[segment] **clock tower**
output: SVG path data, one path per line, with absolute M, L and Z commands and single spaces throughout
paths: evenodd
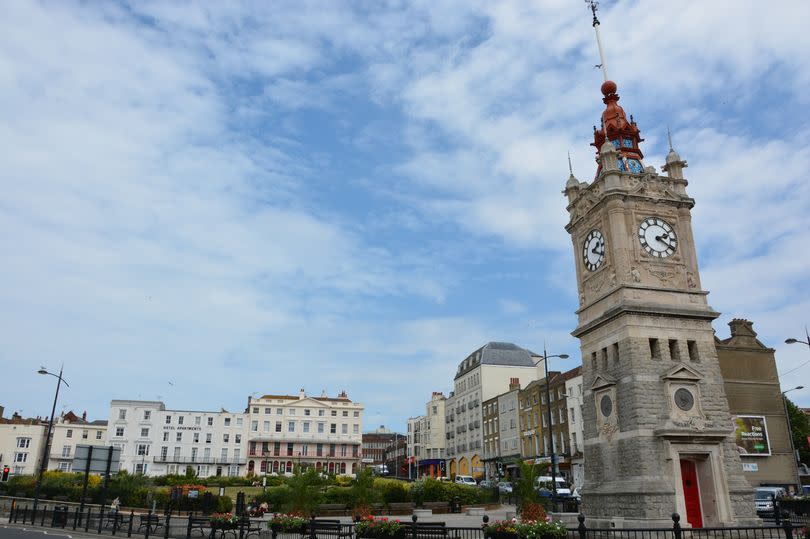
M 712 322 L 719 314 L 708 305 L 706 292 L 701 286 L 690 215 L 695 202 L 687 193 L 683 170 L 687 165 L 671 147 L 661 176 L 643 161 L 640 132 L 632 116 L 628 119 L 619 102 L 616 83 L 606 80 L 601 87 L 605 106 L 599 128 L 594 128 L 594 145 L 597 151 L 597 171 L 592 183 L 581 182 L 571 175 L 565 187 L 570 220 L 566 227 L 573 241 L 579 302 L 578 325 L 572 334 L 580 339 L 583 362 L 585 482 L 582 489 L 583 511 L 592 527 L 601 525 L 655 527 L 672 525 L 671 513 L 680 513 L 682 525 L 695 527 L 758 524 L 753 501 L 753 490 L 743 475 L 716 350 Z

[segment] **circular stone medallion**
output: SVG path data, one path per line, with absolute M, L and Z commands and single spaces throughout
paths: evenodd
M 612 406 L 613 406 L 611 398 L 607 395 L 604 395 L 600 401 L 600 409 L 603 416 L 607 418 L 611 415 L 612 411 Z
M 679 388 L 674 394 L 674 399 L 675 403 L 680 409 L 684 411 L 688 411 L 692 409 L 694 405 L 694 397 L 692 393 L 687 389 L 683 388 Z

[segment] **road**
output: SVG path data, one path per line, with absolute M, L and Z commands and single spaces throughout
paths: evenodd
M 76 539 L 90 537 L 82 533 L 78 533 L 66 530 L 35 528 L 29 528 L 21 526 L 11 526 L 0 523 L 0 539 L 26 539 L 67 538 Z

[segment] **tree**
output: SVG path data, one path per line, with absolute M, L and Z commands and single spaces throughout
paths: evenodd
M 789 399 L 785 396 L 785 400 L 792 430 L 793 445 L 799 452 L 801 462 L 810 465 L 810 427 L 810 418 Z
M 537 491 L 537 479 L 545 470 L 547 466 L 534 464 L 528 464 L 524 462 L 519 463 L 520 476 L 514 483 L 514 490 L 518 497 L 519 501 L 518 511 L 523 521 L 536 521 L 545 519 L 545 512 L 539 501 L 539 497 Z

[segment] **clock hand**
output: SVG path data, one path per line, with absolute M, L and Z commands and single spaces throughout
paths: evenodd
M 597 245 L 590 251 L 594 254 L 598 255 L 602 254 L 599 250 L 599 245 Z

